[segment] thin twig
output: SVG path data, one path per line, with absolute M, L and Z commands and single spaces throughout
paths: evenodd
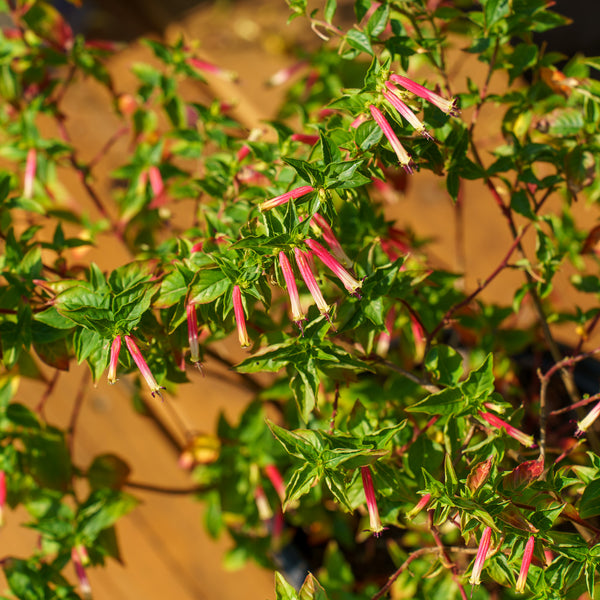
M 183 488 L 171 487 L 147 483 L 131 481 L 125 481 L 124 486 L 129 488 L 168 495 L 190 495 L 205 492 L 210 489 L 210 487 L 204 486 L 195 486 Z

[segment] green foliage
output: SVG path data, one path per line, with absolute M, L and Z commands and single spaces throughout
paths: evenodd
M 521 367 L 527 352 L 536 368 L 560 352 L 549 325 L 570 322 L 582 336 L 578 354 L 598 323 L 598 308 L 584 303 L 556 310 L 555 300 L 567 284 L 560 274 L 568 265 L 570 287 L 596 302 L 600 289 L 597 271 L 598 227 L 576 220 L 572 206 L 581 196 L 597 211 L 600 87 L 589 72 L 600 69 L 599 58 L 576 56 L 558 71 L 559 56 L 535 44 L 533 35 L 567 23 L 542 0 L 486 0 L 452 3 L 355 0 L 353 23 L 335 0 L 327 0 L 309 14 L 305 0 L 287 0 L 293 16 L 307 19 L 324 43 L 305 55 L 277 118 L 248 136 L 218 100 L 205 104 L 187 99 L 184 81 L 205 85 L 204 73 L 231 78 L 232 74 L 197 58 L 193 43 L 145 41 L 153 61 L 131 66 L 136 88 L 120 95 L 106 65 L 111 52 L 76 36 L 51 4 L 35 0 L 25 10 L 0 2 L 17 27 L 0 35 L 0 155 L 6 168 L 0 175 L 0 487 L 0 508 L 24 506 L 41 541 L 29 557 L 1 560 L 11 594 L 26 599 L 79 597 L 63 571 L 86 548 L 91 566 L 119 556 L 116 532 L 119 519 L 135 508 L 126 457 L 102 453 L 84 470 L 72 460 L 73 432 L 45 421 L 43 407 L 17 397 L 19 377 L 34 377 L 52 387 L 39 364 L 66 371 L 72 360 L 87 362 L 94 381 L 139 370 L 155 395 L 160 381 L 172 394 L 186 380 L 185 363 L 220 354 L 220 341 L 235 333 L 250 353 L 232 368 L 257 394 L 234 425 L 221 415 L 215 434 L 191 435 L 181 462 L 193 466 L 210 536 L 228 535 L 234 543 L 225 560 L 232 569 L 250 559 L 276 569 L 296 530 L 319 560 L 298 591 L 277 572 L 275 593 L 280 600 L 355 600 L 373 597 L 395 571 L 392 597 L 463 598 L 473 549 L 487 526 L 493 531 L 493 552 L 486 558 L 476 598 L 513 597 L 528 538 L 535 538 L 535 557 L 523 586 L 528 598 L 594 597 L 599 560 L 600 466 L 591 405 L 580 404 L 579 427 L 552 414 L 544 372 L 528 380 Z M 389 218 L 381 199 L 409 187 L 420 169 L 437 175 L 458 220 L 472 181 L 480 183 L 478 202 L 490 202 L 512 238 L 503 257 L 477 285 L 428 256 L 428 243 Z M 87 160 L 69 140 L 64 98 L 74 81 L 91 76 L 111 97 L 119 125 L 135 142 L 115 170 L 108 200 L 96 191 L 97 163 L 105 159 L 111 144 Z M 447 54 L 451 45 L 475 56 L 486 71 L 482 80 L 455 81 Z M 78 176 L 100 216 L 93 218 L 63 202 L 63 171 Z M 523 278 L 508 307 L 484 302 L 484 290 L 509 268 Z M 128 261 L 109 271 L 80 257 L 100 239 L 122 246 Z M 480 131 L 482 116 L 493 105 L 501 114 L 499 133 L 483 148 Z M 568 371 L 584 356 L 576 356 L 562 373 L 571 404 L 579 400 Z M 535 311 L 535 324 L 521 326 L 521 308 Z M 399 111 L 383 95 L 393 92 L 408 108 Z M 384 114 L 385 128 L 372 118 L 372 105 Z M 182 226 L 171 223 L 172 208 L 185 217 Z M 314 240 L 327 254 L 308 253 Z M 385 543 L 368 538 L 383 531 Z M 48 137 L 53 122 L 60 138 Z

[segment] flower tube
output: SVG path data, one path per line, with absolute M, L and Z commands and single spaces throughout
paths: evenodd
M 242 302 L 241 291 L 239 285 L 235 285 L 233 289 L 232 298 L 233 302 L 234 312 L 240 345 L 243 347 L 248 347 L 250 343 L 247 332 L 244 310 Z
M 469 582 L 473 585 L 479 585 L 482 571 L 489 549 L 492 530 L 488 525 L 484 531 L 481 538 L 477 554 L 475 560 L 472 573 Z
M 600 414 L 600 403 L 599 401 L 582 420 L 577 423 L 577 429 L 575 433 L 575 437 L 581 437 L 594 422 Z
M 369 516 L 370 524 L 370 529 L 376 537 L 379 537 L 384 529 L 381 522 L 375 495 L 375 491 L 369 466 L 360 466 L 363 488 L 365 494 Z
M 296 283 L 294 275 L 289 261 L 284 251 L 279 252 L 279 261 L 283 274 L 287 289 L 289 295 L 292 313 L 292 318 L 301 331 L 303 332 L 302 321 L 306 319 L 305 315 L 302 310 Z
M 232 71 L 224 69 L 210 62 L 193 57 L 189 57 L 186 62 L 192 67 L 198 70 L 206 72 L 226 80 L 234 82 L 238 80 L 238 75 Z
M 121 346 L 121 336 L 117 335 L 113 340 L 111 345 L 109 365 L 108 376 L 108 382 L 113 385 L 117 380 L 116 376 L 118 364 L 118 359 Z
M 459 112 L 457 108 L 455 99 L 447 100 L 431 91 L 427 88 L 415 82 L 410 79 L 396 74 L 391 74 L 390 80 L 412 93 L 424 99 L 449 115 L 457 116 Z
M 72 548 L 71 557 L 79 583 L 79 588 L 84 599 L 88 600 L 92 598 L 92 589 L 80 556 L 77 548 Z
M 158 385 L 136 343 L 129 335 L 125 335 L 124 337 L 128 349 L 141 374 L 144 378 L 151 391 L 153 397 L 157 394 L 162 397 L 160 390 L 165 389 Z
M 370 105 L 370 110 L 373 117 L 392 147 L 398 158 L 399 163 L 407 173 L 412 174 L 412 160 L 410 156 L 404 148 L 390 125 L 383 115 L 380 110 L 373 105 Z
M 391 92 L 384 92 L 383 96 L 398 112 L 409 124 L 413 126 L 416 131 L 428 139 L 432 139 L 432 137 L 426 129 L 424 125 L 413 112 L 396 94 L 392 85 L 389 81 L 385 84 Z
M 196 364 L 200 361 L 198 334 L 198 326 L 196 308 L 192 302 L 188 302 L 186 306 L 189 345 L 190 349 L 190 361 Z
M 298 198 L 314 191 L 314 187 L 310 186 L 301 186 L 281 195 L 266 201 L 259 205 L 259 210 L 264 211 L 269 210 L 277 206 L 287 203 L 289 200 Z
M 530 536 L 526 544 L 524 552 L 521 566 L 519 576 L 517 581 L 515 590 L 519 593 L 524 592 L 525 587 L 528 573 L 530 565 L 532 560 L 534 549 L 535 544 L 535 540 L 534 536 Z
M 264 468 L 265 473 L 267 477 L 273 486 L 279 497 L 283 504 L 285 498 L 286 490 L 285 484 L 282 476 L 278 468 L 275 464 L 267 464 Z
M 329 246 L 333 255 L 346 267 L 352 267 L 352 262 L 344 251 L 341 245 L 335 236 L 332 229 L 323 216 L 316 212 L 311 219 L 311 224 L 314 223 L 319 228 L 324 239 Z
M 361 288 L 362 283 L 356 280 L 323 246 L 313 239 L 308 238 L 304 241 L 307 245 L 319 258 L 340 280 L 349 293 L 360 298 L 360 296 L 357 291 Z
M 506 433 L 518 441 L 523 445 L 527 447 L 534 447 L 535 443 L 533 437 L 514 427 L 495 415 L 491 413 L 479 411 L 478 415 L 493 427 L 500 429 L 504 429 Z
M 307 255 L 298 248 L 295 248 L 294 251 L 297 265 L 301 275 L 318 307 L 321 314 L 328 316 L 330 308 L 325 301 L 311 269 L 309 265 Z
M 32 198 L 33 194 L 33 189 L 37 165 L 37 153 L 36 149 L 32 148 L 28 151 L 26 162 L 23 190 L 23 196 L 28 199 Z
M 0 528 L 4 523 L 4 509 L 6 502 L 7 489 L 6 482 L 6 474 L 4 470 L 0 470 Z

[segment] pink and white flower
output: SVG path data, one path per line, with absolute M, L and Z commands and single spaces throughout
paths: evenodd
M 291 304 L 292 318 L 301 331 L 303 330 L 302 321 L 306 319 L 305 315 L 301 308 L 298 290 L 292 268 L 285 252 L 281 251 L 279 254 L 279 261 L 283 274 Z
M 380 518 L 376 500 L 375 491 L 369 465 L 360 467 L 364 493 L 366 500 L 370 523 L 370 529 L 375 536 L 375 537 L 379 537 L 385 528 L 382 525 Z
M 481 574 L 489 549 L 492 530 L 488 525 L 485 529 L 482 535 L 469 582 L 473 585 L 479 585 L 481 581 Z
M 311 223 L 317 226 L 320 230 L 323 238 L 329 246 L 333 255 L 346 267 L 352 267 L 352 262 L 344 251 L 341 245 L 335 236 L 331 227 L 325 219 L 325 218 L 318 213 L 315 213 L 312 218 Z
M 373 105 L 370 105 L 370 111 L 374 119 L 377 123 L 385 136 L 388 140 L 397 157 L 400 164 L 408 174 L 412 174 L 412 159 L 402 145 L 392 128 L 379 109 Z
M 315 255 L 338 277 L 348 292 L 360 298 L 358 291 L 362 286 L 362 282 L 357 281 L 338 261 L 338 260 L 317 241 L 309 238 L 306 238 L 305 242 Z
M 79 588 L 82 595 L 85 600 L 91 600 L 92 596 L 92 589 L 83 564 L 78 548 L 72 548 L 71 558 L 73 563 L 79 584 Z
M 135 341 L 129 335 L 125 335 L 124 337 L 126 345 L 129 351 L 131 356 L 150 389 L 152 396 L 158 395 L 162 397 L 161 391 L 162 387 L 158 385 L 149 367 L 139 349 Z
M 198 70 L 206 72 L 221 78 L 222 79 L 230 81 L 236 81 L 239 79 L 236 73 L 232 71 L 224 69 L 210 62 L 194 57 L 187 58 L 187 64 Z
M 535 544 L 535 540 L 534 536 L 530 536 L 526 544 L 521 565 L 520 571 L 515 590 L 519 593 L 524 592 L 529 568 L 532 560 Z
M 577 423 L 577 429 L 575 433 L 575 437 L 581 437 L 589 428 L 596 420 L 600 414 L 600 402 L 597 403 L 583 419 Z
M 410 79 L 396 74 L 391 74 L 390 80 L 412 93 L 424 99 L 449 115 L 457 116 L 459 112 L 457 108 L 455 99 L 448 100 L 442 97 L 423 86 L 415 82 Z
M 500 429 L 504 429 L 508 435 L 519 441 L 523 445 L 527 447 L 534 447 L 535 443 L 533 437 L 521 431 L 495 415 L 488 412 L 479 411 L 478 415 L 493 427 Z
M 432 139 L 432 137 L 426 129 L 424 125 L 407 105 L 396 95 L 396 91 L 392 84 L 388 81 L 385 86 L 391 91 L 382 93 L 384 97 L 409 124 L 419 133 L 428 139 Z
M 307 255 L 298 248 L 294 249 L 296 262 L 301 275 L 319 309 L 320 313 L 328 318 L 330 307 L 325 301 L 314 275 L 310 267 Z
M 108 382 L 113 385 L 117 380 L 116 375 L 117 373 L 118 361 L 121 345 L 121 336 L 117 335 L 113 340 L 111 346 L 109 363 L 108 378 Z
M 292 199 L 296 199 L 314 191 L 314 187 L 310 186 L 301 186 L 281 195 L 266 201 L 259 205 L 260 211 L 265 211 L 284 204 Z
M 196 307 L 192 302 L 188 302 L 186 306 L 186 311 L 188 331 L 188 336 L 190 351 L 190 361 L 196 364 L 200 361 L 197 318 Z
M 250 344 L 249 338 L 247 333 L 245 315 L 242 300 L 240 285 L 235 285 L 233 288 L 232 296 L 234 312 L 240 345 L 247 348 Z
M 33 197 L 33 189 L 37 166 L 37 152 L 35 148 L 30 148 L 27 155 L 26 162 L 24 179 L 23 192 L 24 198 L 29 199 Z

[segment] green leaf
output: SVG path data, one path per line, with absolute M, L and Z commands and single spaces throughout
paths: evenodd
M 331 24 L 337 8 L 337 0 L 326 0 L 324 11 L 325 21 Z
M 484 7 L 484 14 L 486 30 L 488 31 L 497 23 L 506 17 L 510 10 L 510 4 L 509 0 L 481 0 Z
M 276 571 L 275 576 L 275 582 L 276 600 L 298 600 L 298 596 L 296 593 L 294 588 L 287 582 L 282 574 Z
M 315 466 L 309 462 L 304 465 L 299 469 L 295 471 L 286 486 L 286 494 L 282 509 L 285 512 L 289 506 L 311 490 L 318 475 L 318 472 Z
M 460 389 L 470 404 L 475 400 L 480 400 L 486 398 L 493 393 L 494 389 L 493 358 L 493 354 L 489 354 L 479 368 L 471 372 L 467 380 L 460 384 Z
M 600 515 L 600 479 L 596 479 L 587 485 L 581 498 L 579 506 L 579 514 L 584 519 Z
M 384 30 L 388 21 L 390 13 L 390 5 L 387 3 L 383 3 L 376 9 L 365 26 L 365 31 L 368 36 L 377 38 Z
M 195 303 L 202 304 L 207 304 L 212 302 L 225 293 L 232 285 L 230 279 L 219 269 L 201 269 L 198 273 L 194 282 L 191 287 L 190 300 Z
M 433 394 L 418 402 L 406 408 L 407 412 L 421 412 L 432 415 L 457 415 L 463 413 L 467 407 L 469 405 L 460 388 L 452 387 Z
M 372 47 L 368 36 L 364 33 L 355 29 L 351 29 L 346 35 L 346 40 L 349 46 L 355 49 L 366 53 L 372 56 L 374 55 Z
M 451 386 L 457 384 L 463 372 L 463 358 L 458 352 L 449 346 L 440 344 L 431 348 L 424 361 L 425 367 L 440 384 Z
M 129 465 L 119 457 L 113 454 L 104 454 L 95 457 L 87 472 L 87 477 L 92 490 L 96 490 L 104 488 L 109 488 L 117 490 L 122 488 L 128 478 L 130 471 Z
M 113 525 L 120 518 L 131 511 L 140 502 L 132 496 L 120 491 L 103 489 L 93 491 L 85 502 L 81 505 L 77 514 L 77 532 L 86 546 L 93 547 L 95 541 L 101 531 Z

